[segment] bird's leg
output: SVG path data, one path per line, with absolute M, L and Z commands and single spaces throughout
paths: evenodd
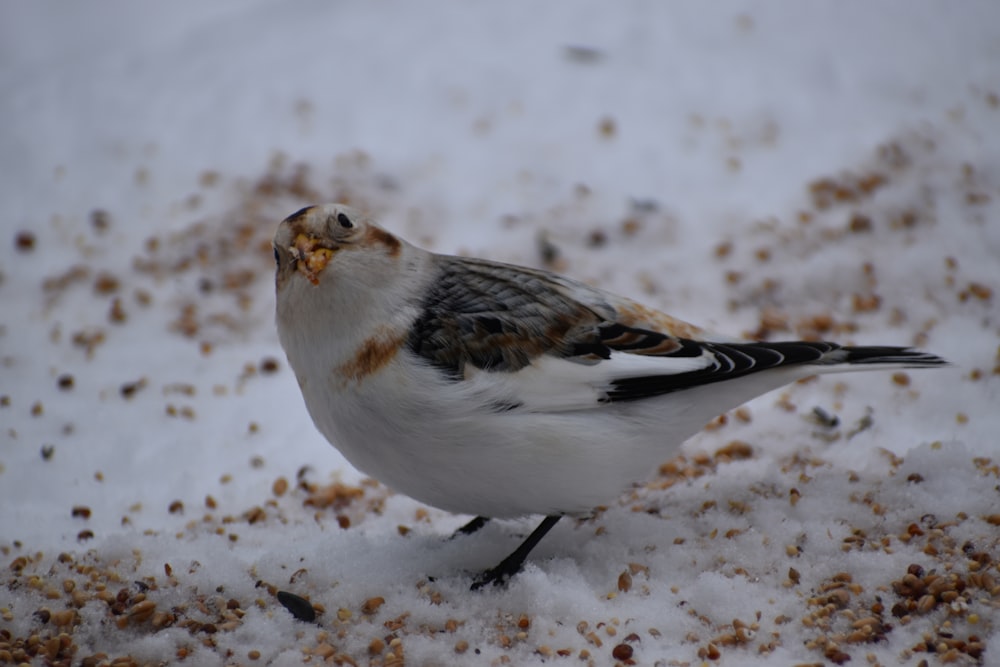
M 557 515 L 546 517 L 541 523 L 524 541 L 519 547 L 496 566 L 478 575 L 470 589 L 477 590 L 488 584 L 499 585 L 505 583 L 507 579 L 521 570 L 524 562 L 531 551 L 559 520 L 562 516 Z
M 490 521 L 489 517 L 478 516 L 473 519 L 458 529 L 451 535 L 449 539 L 454 539 L 461 536 L 470 535 L 478 531 L 482 528 Z

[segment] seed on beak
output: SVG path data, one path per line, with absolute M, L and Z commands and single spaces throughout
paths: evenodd
M 289 250 L 297 261 L 297 270 L 301 273 L 314 285 L 318 285 L 318 276 L 326 267 L 333 255 L 333 250 L 320 246 L 317 240 L 300 233 L 296 238 L 294 246 Z

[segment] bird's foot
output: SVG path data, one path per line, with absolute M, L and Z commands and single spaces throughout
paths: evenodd
M 519 547 L 496 566 L 478 575 L 469 590 L 475 591 L 480 590 L 488 584 L 499 586 L 504 585 L 510 577 L 520 572 L 529 553 L 552 527 L 558 522 L 561 517 L 557 515 L 546 517 L 541 523 L 524 541 Z

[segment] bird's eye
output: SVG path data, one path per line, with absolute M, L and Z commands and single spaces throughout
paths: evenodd
M 274 258 L 275 262 L 278 267 L 280 267 L 280 258 L 279 253 L 276 247 L 274 249 L 273 247 Z
M 342 212 L 338 213 L 337 220 L 341 227 L 345 229 L 350 229 L 354 227 L 353 223 L 347 215 Z

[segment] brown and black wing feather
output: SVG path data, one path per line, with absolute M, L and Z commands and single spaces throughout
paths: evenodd
M 931 354 L 903 347 L 848 347 L 829 342 L 761 342 L 733 343 L 694 340 L 621 322 L 609 295 L 548 273 L 493 262 L 439 256 L 438 273 L 413 323 L 407 343 L 410 351 L 457 380 L 464 379 L 467 366 L 490 372 L 516 372 L 544 355 L 601 367 L 603 403 L 638 400 L 744 376 L 774 368 L 805 365 L 829 366 L 834 365 L 940 366 L 946 362 Z M 637 372 L 636 365 L 615 363 L 622 355 L 649 359 Z

